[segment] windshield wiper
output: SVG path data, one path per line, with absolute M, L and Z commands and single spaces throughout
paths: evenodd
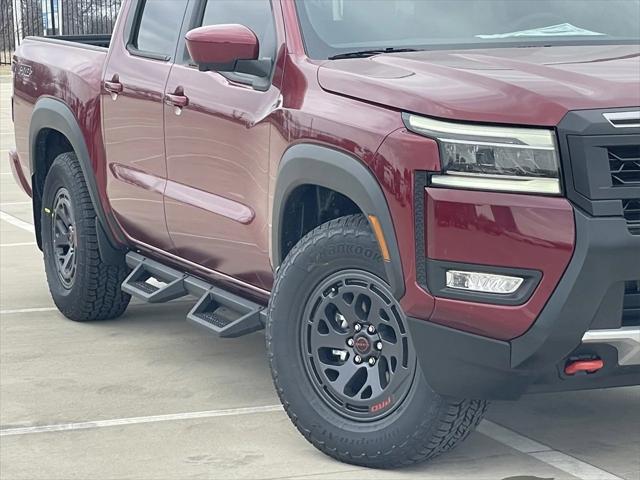
M 364 58 L 375 55 L 379 54 L 390 53 L 396 53 L 413 52 L 420 51 L 419 49 L 411 48 L 400 48 L 388 47 L 386 48 L 365 50 L 349 52 L 333 55 L 327 59 L 332 60 L 354 58 Z

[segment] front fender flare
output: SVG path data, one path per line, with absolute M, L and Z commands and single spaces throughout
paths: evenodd
M 378 182 L 369 169 L 358 158 L 328 147 L 312 144 L 298 144 L 289 148 L 284 154 L 279 165 L 273 201 L 273 209 L 271 239 L 271 260 L 274 268 L 279 267 L 283 260 L 282 255 L 281 234 L 284 221 L 284 206 L 289 196 L 297 187 L 308 184 L 329 188 L 351 199 L 367 217 L 372 214 L 378 218 L 389 250 L 390 261 L 385 262 L 386 273 L 394 296 L 399 299 L 404 295 L 405 289 L 401 260 L 393 223 L 386 199 Z

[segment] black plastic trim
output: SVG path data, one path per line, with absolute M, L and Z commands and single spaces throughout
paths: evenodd
M 101 259 L 105 264 L 110 265 L 119 266 L 124 264 L 124 250 L 116 247 L 112 244 L 106 231 L 98 217 L 96 215 L 95 223 L 96 233 L 98 244 L 99 252 Z
M 160 61 L 167 62 L 171 59 L 170 55 L 161 54 L 139 50 L 139 49 L 131 44 L 127 44 L 127 49 L 131 55 L 147 59 Z
M 492 339 L 450 328 L 420 319 L 408 318 L 408 324 L 413 344 L 417 346 L 418 358 L 424 375 L 431 388 L 439 394 L 461 398 L 494 399 L 517 399 L 525 392 L 531 380 L 528 375 L 513 372 L 510 366 L 511 348 L 509 342 Z
M 299 186 L 310 184 L 331 189 L 351 199 L 362 211 L 365 215 L 375 215 L 380 222 L 390 254 L 391 262 L 385 262 L 386 273 L 395 297 L 400 298 L 404 295 L 405 287 L 400 255 L 392 220 L 385 197 L 378 182 L 368 168 L 358 159 L 343 152 L 327 147 L 314 144 L 296 144 L 284 153 L 279 166 L 273 203 L 271 255 L 272 266 L 276 269 L 282 262 L 282 239 L 284 206 L 290 194 Z
M 633 143 L 632 138 L 639 139 L 640 127 L 635 128 L 631 127 L 621 128 L 614 127 L 604 116 L 605 113 L 637 111 L 639 107 L 572 111 L 566 114 L 557 127 L 559 151 L 566 195 L 573 203 L 589 214 L 596 216 L 622 216 L 622 198 L 637 198 L 640 194 L 640 187 L 612 187 L 608 161 L 604 149 L 595 149 L 586 147 L 612 146 Z
M 120 235 L 118 239 L 110 228 L 110 224 L 107 220 L 101 201 L 92 163 L 82 132 L 71 109 L 63 101 L 50 97 L 43 97 L 36 102 L 31 118 L 29 130 L 30 160 L 30 170 L 34 175 L 38 166 L 34 163 L 37 159 L 37 141 L 38 135 L 42 129 L 50 129 L 58 131 L 65 136 L 71 145 L 79 161 L 96 215 L 100 223 L 104 227 L 103 231 L 109 242 L 113 247 L 126 243 Z
M 414 216 L 415 247 L 416 263 L 416 278 L 418 283 L 424 287 L 428 292 L 426 265 L 424 261 L 427 255 L 426 253 L 425 228 L 425 217 L 426 199 L 425 195 L 428 178 L 428 172 L 424 171 L 414 171 L 414 190 L 413 194 Z
M 430 292 L 435 296 L 479 303 L 484 303 L 500 305 L 521 305 L 528 301 L 538 285 L 542 277 L 542 272 L 534 270 L 503 267 L 426 259 L 427 285 Z M 506 275 L 523 278 L 523 282 L 517 291 L 511 294 L 497 294 L 468 291 L 446 287 L 446 270 L 457 270 Z
M 422 371 L 431 388 L 440 394 L 460 398 L 492 400 L 516 400 L 524 394 L 533 393 L 568 391 L 636 385 L 640 385 L 640 365 L 620 367 L 617 363 L 617 351 L 609 345 L 599 344 L 582 345 L 557 360 L 551 360 L 539 368 L 513 368 L 510 363 L 512 347 L 510 343 L 476 335 L 415 318 L 408 318 L 408 325 L 414 344 L 419 345 L 418 356 Z M 604 360 L 605 367 L 594 374 L 565 376 L 563 370 L 568 358 L 585 354 L 594 355 Z

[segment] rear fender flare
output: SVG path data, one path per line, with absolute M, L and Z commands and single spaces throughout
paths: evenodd
M 29 130 L 30 168 L 31 173 L 35 178 L 37 167 L 37 141 L 39 133 L 44 129 L 56 130 L 65 136 L 71 145 L 79 161 L 96 215 L 103 234 L 113 247 L 121 244 L 113 234 L 103 208 L 89 152 L 81 129 L 70 107 L 60 100 L 49 97 L 43 97 L 36 102 L 31 118 Z M 34 201 L 34 217 L 41 213 L 35 211 L 36 203 Z

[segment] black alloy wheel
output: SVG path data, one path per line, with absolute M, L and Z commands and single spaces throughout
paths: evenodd
M 310 378 L 321 397 L 336 411 L 347 418 L 357 420 L 375 420 L 389 414 L 402 403 L 410 388 L 415 372 L 415 357 L 400 308 L 383 281 L 375 275 L 365 271 L 349 270 L 331 275 L 313 291 L 305 309 L 303 327 L 300 332 L 305 365 Z
M 76 252 L 77 244 L 77 234 L 73 206 L 71 201 L 69 191 L 63 187 L 56 192 L 51 213 L 52 217 L 51 225 L 53 230 L 52 234 L 56 268 L 61 284 L 68 289 L 72 287 L 75 280 L 75 276 L 77 268 Z

